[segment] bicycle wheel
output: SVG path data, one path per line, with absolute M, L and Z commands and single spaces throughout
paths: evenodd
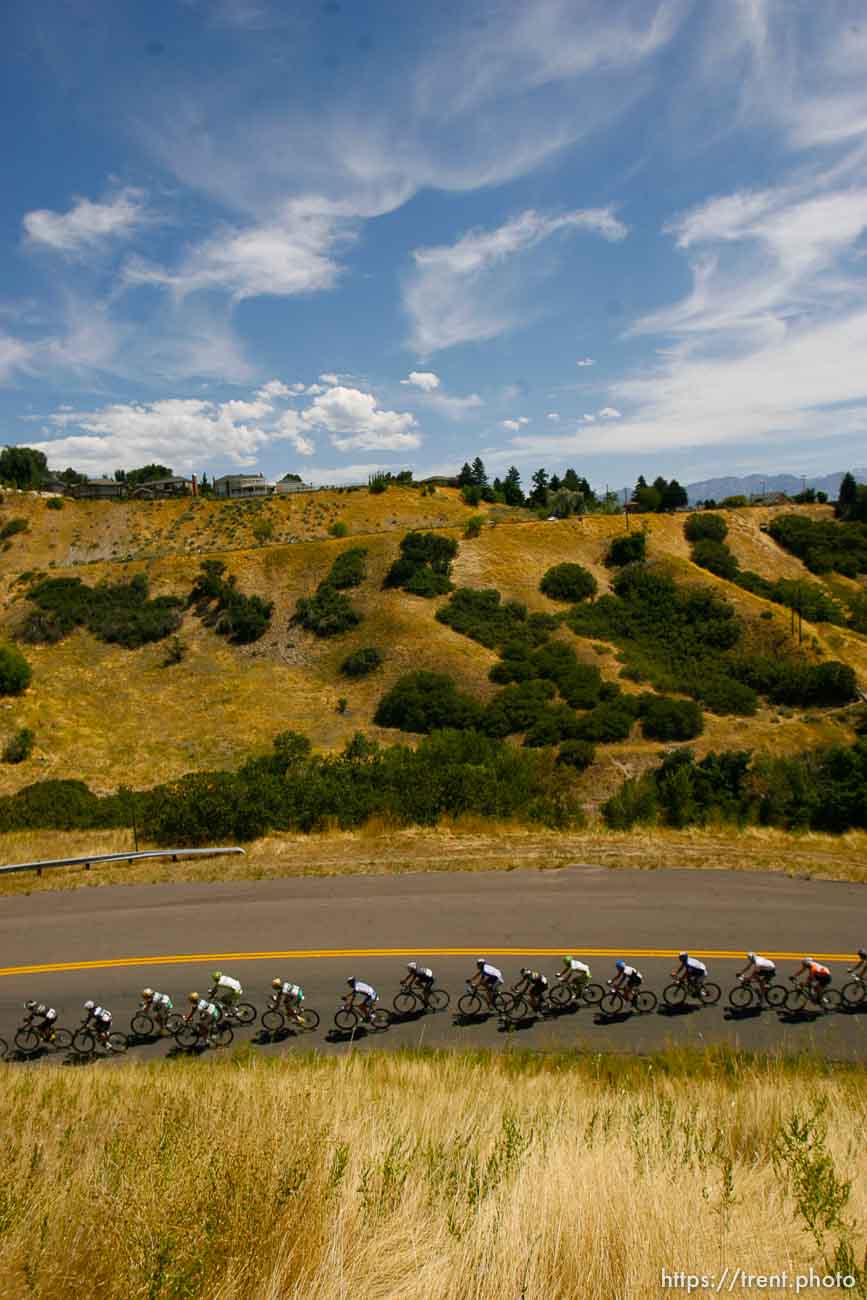
M 465 1016 L 470 1017 L 478 1016 L 482 1010 L 482 1001 L 479 995 L 473 992 L 469 992 L 462 995 L 458 1000 L 457 1005 L 459 1012 Z
M 59 1027 L 54 1030 L 51 1041 L 53 1046 L 59 1050 L 67 1050 L 71 1047 L 72 1041 L 72 1034 L 67 1028 Z
M 232 1043 L 234 1036 L 234 1032 L 231 1026 L 227 1022 L 222 1022 L 213 1033 L 212 1040 L 217 1047 L 227 1047 Z
M 786 1003 L 790 990 L 783 985 L 779 984 L 773 984 L 767 989 L 766 998 L 768 1005 L 774 1008 L 780 1008 Z
M 672 983 L 663 990 L 663 999 L 666 1004 L 671 1007 L 681 1006 L 686 1000 L 687 996 L 687 990 L 681 983 Z
M 439 988 L 435 988 L 430 991 L 427 1005 L 433 1012 L 440 1012 L 444 1011 L 448 1008 L 450 1001 L 450 995 L 446 990 Z
M 406 990 L 401 990 L 395 997 L 393 1001 L 393 1009 L 399 1014 L 404 1015 L 408 1015 L 415 1011 L 419 1005 L 419 999 L 414 992 Z
M 624 1004 L 623 996 L 618 992 L 606 992 L 599 1004 L 602 1013 L 609 1016 L 615 1015 L 622 1011 Z
M 153 1019 L 147 1013 L 139 1012 L 131 1019 L 131 1031 L 132 1035 L 138 1038 L 146 1038 L 150 1036 L 154 1033 L 155 1025 Z
M 178 1012 L 172 1012 L 166 1017 L 165 1024 L 166 1033 L 174 1035 L 183 1023 L 183 1016 Z
M 700 990 L 700 997 L 703 1004 L 708 1005 L 715 1005 L 719 1002 L 722 992 L 720 986 L 710 981 L 705 981 Z
M 16 1048 L 25 1055 L 30 1055 L 36 1053 L 42 1043 L 41 1035 L 33 1028 L 22 1028 L 17 1031 L 14 1037 L 14 1043 Z
M 193 1026 L 189 1024 L 182 1024 L 175 1032 L 174 1036 L 177 1046 L 183 1050 L 191 1050 L 196 1047 L 200 1040 L 200 1036 L 198 1030 Z
M 391 1023 L 391 1016 L 387 1008 L 383 1007 L 374 1007 L 371 1011 L 369 1024 L 375 1030 L 379 1032 L 389 1028 Z
M 85 1056 L 92 1055 L 95 1050 L 96 1042 L 94 1035 L 89 1030 L 83 1029 L 79 1029 L 74 1035 L 72 1041 L 72 1049 L 79 1054 Z
M 531 1009 L 529 1004 L 523 997 L 517 996 L 512 996 L 510 1000 L 510 1004 L 508 1009 L 505 1013 L 508 1019 L 517 1022 L 524 1020 L 531 1014 Z
M 501 1014 L 508 1015 L 513 1005 L 517 1001 L 516 996 L 512 991 L 502 990 L 494 994 L 492 999 L 494 1008 Z
M 860 1006 L 863 1002 L 865 998 L 865 985 L 860 981 L 854 980 L 843 987 L 841 996 L 843 1001 L 848 1007 L 852 1008 Z
M 573 991 L 568 984 L 561 983 L 553 986 L 549 992 L 549 1001 L 553 1007 L 562 1009 L 568 1005 L 573 1001 Z
M 0 1058 L 5 1058 L 8 1053 L 8 1045 L 4 1039 L 0 1038 Z
M 646 1014 L 655 1010 L 658 1004 L 658 999 L 656 994 L 649 990 L 642 990 L 635 995 L 634 1002 L 635 1009 L 642 1014 Z
M 128 1040 L 126 1035 L 118 1031 L 114 1031 L 108 1035 L 107 1046 L 113 1053 L 122 1054 L 126 1052 L 128 1047 Z
M 792 987 L 787 993 L 785 1004 L 786 1009 L 791 1012 L 801 1011 L 805 1008 L 807 1001 L 807 995 L 805 989 L 798 987 Z
M 335 1026 L 340 1030 L 344 1032 L 349 1032 L 354 1030 L 358 1023 L 358 1016 L 354 1009 L 345 1007 L 339 1009 L 335 1014 L 334 1019 Z
M 257 1017 L 256 1007 L 251 1004 L 242 1002 L 237 1004 L 234 1008 L 234 1015 L 238 1022 L 243 1025 L 247 1025 L 253 1023 Z
M 739 984 L 730 990 L 728 997 L 729 1002 L 732 1007 L 739 1010 L 747 1009 L 753 1005 L 756 999 L 756 995 L 752 987 L 747 985 Z
M 299 1013 L 303 1028 L 307 1031 L 314 1031 L 320 1025 L 320 1015 L 315 1009 L 309 1008 L 302 1008 Z
M 263 1027 L 270 1032 L 276 1032 L 283 1028 L 285 1024 L 285 1020 L 282 1011 L 272 1008 L 263 1012 L 261 1018 Z
M 582 993 L 583 1000 L 590 1005 L 594 1005 L 600 1002 L 605 994 L 605 990 L 602 985 L 595 983 L 590 983 L 585 986 Z
M 821 1002 L 825 1009 L 831 1011 L 839 1010 L 842 1004 L 842 996 L 839 990 L 832 988 L 827 988 L 821 996 Z

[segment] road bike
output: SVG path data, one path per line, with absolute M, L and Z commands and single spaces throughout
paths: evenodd
M 290 1029 L 309 1031 L 315 1030 L 320 1025 L 320 1016 L 318 1012 L 311 1008 L 303 1006 L 291 1011 L 283 1007 L 278 1007 L 272 1004 L 262 1013 L 261 1019 L 263 1027 L 269 1032 L 274 1033 Z
M 793 986 L 788 992 L 785 1005 L 788 1012 L 796 1012 L 804 1010 L 807 1006 L 811 1005 L 824 1012 L 836 1010 L 841 1006 L 842 996 L 840 991 L 832 988 L 826 987 L 819 991 L 809 985 L 794 982 L 796 977 L 790 976 Z
M 98 1046 L 102 1046 L 111 1054 L 119 1055 L 125 1053 L 128 1047 L 128 1040 L 126 1035 L 119 1031 L 110 1031 L 106 1036 L 90 1027 L 88 1021 L 84 1021 L 79 1029 L 72 1035 L 71 1048 L 77 1055 L 84 1057 L 90 1057 L 95 1055 Z
M 739 983 L 729 991 L 728 998 L 729 1003 L 734 1009 L 745 1010 L 765 1004 L 775 1009 L 780 1009 L 786 1002 L 789 990 L 782 984 L 773 984 L 766 981 L 747 980 L 743 977 L 738 977 Z
M 185 1051 L 190 1051 L 199 1046 L 205 1046 L 227 1047 L 232 1043 L 234 1036 L 233 1028 L 223 1020 L 219 1021 L 216 1025 L 200 1024 L 195 1024 L 183 1019 L 174 1033 L 175 1042 L 178 1048 Z
M 867 998 L 867 981 L 861 976 L 856 976 L 853 980 L 845 985 L 841 992 L 842 1000 L 848 1008 L 855 1008 L 861 1006 Z
M 612 989 L 606 992 L 599 1004 L 601 1012 L 607 1016 L 614 1016 L 619 1014 L 627 1008 L 641 1014 L 646 1014 L 655 1010 L 658 1004 L 658 998 L 652 991 L 640 989 L 630 992 Z
M 391 1023 L 391 1016 L 388 1010 L 377 1002 L 366 1012 L 357 1006 L 342 1005 L 336 1012 L 334 1018 L 334 1023 L 337 1029 L 345 1033 L 354 1032 L 357 1028 L 362 1027 L 378 1032 L 388 1029 Z
M 571 1007 L 576 1007 L 583 1003 L 590 1005 L 594 1005 L 601 1001 L 605 993 L 604 987 L 597 983 L 578 984 L 566 981 L 552 985 L 548 993 L 548 1000 L 553 1008 L 561 1011 Z
M 244 1002 L 226 1005 L 216 1002 L 220 1009 L 222 1021 L 231 1025 L 248 1025 L 254 1023 L 258 1014 L 254 1005 Z
M 466 992 L 457 1000 L 457 1006 L 461 1015 L 470 1018 L 489 1013 L 509 1014 L 515 1001 L 514 994 L 506 990 L 497 990 L 492 992 L 489 997 L 468 982 Z
M 433 987 L 428 990 L 409 988 L 402 988 L 393 999 L 393 1008 L 398 1014 L 406 1016 L 418 1011 L 442 1012 L 448 1008 L 450 1001 L 450 996 L 447 991 L 438 987 Z
M 14 1036 L 14 1043 L 17 1050 L 25 1056 L 35 1055 L 43 1047 L 52 1047 L 58 1050 L 67 1050 L 71 1047 L 73 1035 L 70 1031 L 59 1026 L 52 1025 L 45 1028 L 36 1028 L 29 1017 L 24 1020 Z
M 710 981 L 681 980 L 673 982 L 664 989 L 662 996 L 665 1003 L 670 1007 L 682 1006 L 689 998 L 699 1001 L 703 1005 L 715 1005 L 719 1002 L 722 992 L 720 986 Z
M 138 1011 L 132 1017 L 130 1028 L 132 1037 L 146 1039 L 163 1032 L 169 1035 L 173 1035 L 183 1022 L 183 1017 L 180 1012 L 172 1011 L 163 1018 L 158 1013 L 142 1004 Z

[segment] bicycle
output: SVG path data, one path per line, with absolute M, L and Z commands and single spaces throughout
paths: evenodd
M 553 1007 L 560 1011 L 583 1003 L 594 1005 L 601 1001 L 605 993 L 604 987 L 597 983 L 575 984 L 568 981 L 555 984 L 551 987 L 548 994 L 548 999 Z
M 194 1024 L 184 1019 L 174 1033 L 175 1043 L 180 1050 L 190 1051 L 201 1045 L 206 1046 L 227 1047 L 232 1043 L 234 1036 L 233 1028 L 222 1019 L 216 1025 Z
M 722 991 L 719 985 L 709 981 L 680 980 L 672 983 L 663 990 L 663 999 L 668 1007 L 676 1007 L 682 1005 L 690 997 L 698 1001 L 703 1005 L 716 1005 L 720 999 Z
M 627 1007 L 641 1014 L 646 1014 L 655 1010 L 658 1004 L 658 999 L 655 993 L 649 990 L 643 990 L 639 988 L 633 992 L 629 992 L 611 989 L 604 995 L 599 1005 L 602 1013 L 607 1016 L 614 1016 L 619 1014 Z
M 124 1054 L 128 1047 L 128 1040 L 126 1035 L 119 1031 L 110 1031 L 105 1037 L 89 1027 L 86 1019 L 72 1037 L 71 1048 L 78 1056 L 89 1057 L 95 1055 L 98 1045 L 104 1046 L 110 1054 Z
M 820 993 L 808 985 L 795 983 L 795 976 L 789 976 L 793 986 L 788 992 L 785 1005 L 788 1012 L 798 1012 L 804 1010 L 809 1002 L 820 1010 L 826 1012 L 839 1009 L 842 999 L 840 991 L 826 986 Z
M 254 1005 L 244 1002 L 239 1002 L 231 1005 L 225 1005 L 221 1003 L 216 1003 L 220 1008 L 222 1020 L 230 1024 L 243 1025 L 252 1024 L 256 1019 L 258 1014 Z
M 14 1043 L 17 1050 L 25 1056 L 35 1055 L 43 1046 L 56 1048 L 58 1050 L 68 1050 L 72 1044 L 72 1032 L 59 1026 L 51 1026 L 46 1029 L 37 1029 L 32 1023 L 31 1017 L 26 1017 L 14 1035 Z
M 446 990 L 436 987 L 427 990 L 403 988 L 396 995 L 393 1000 L 393 1009 L 399 1014 L 406 1016 L 418 1010 L 437 1012 L 445 1011 L 448 1007 L 450 1002 L 450 995 Z
M 458 999 L 457 1006 L 460 1014 L 468 1018 L 475 1017 L 487 1012 L 496 1012 L 502 1015 L 508 1015 L 515 1000 L 511 992 L 504 990 L 495 991 L 488 997 L 479 992 L 476 987 L 467 982 L 467 991 Z
M 861 976 L 857 976 L 844 986 L 841 992 L 842 1001 L 850 1008 L 857 1008 L 864 1002 L 867 997 L 867 980 Z
M 764 1004 L 779 1010 L 786 1002 L 789 990 L 782 984 L 771 984 L 763 980 L 757 982 L 753 980 L 747 981 L 744 977 L 738 976 L 739 983 L 729 991 L 728 998 L 729 1003 L 734 1009 L 745 1010 Z
M 391 1023 L 391 1016 L 388 1010 L 376 1001 L 366 1014 L 361 1008 L 344 1004 L 337 1010 L 334 1016 L 334 1023 L 337 1029 L 344 1033 L 353 1032 L 360 1026 L 379 1032 L 388 1029 Z
M 183 1017 L 179 1012 L 173 1011 L 167 1014 L 164 1019 L 152 1011 L 147 1010 L 143 1003 L 131 1019 L 130 1030 L 132 1036 L 139 1039 L 145 1039 L 153 1036 L 158 1032 L 173 1035 L 183 1022 Z
M 295 1029 L 309 1032 L 314 1030 L 320 1025 L 320 1017 L 318 1012 L 311 1008 L 304 1007 L 291 1011 L 272 1004 L 262 1012 L 261 1021 L 264 1028 L 271 1033 L 276 1033 L 282 1030 Z

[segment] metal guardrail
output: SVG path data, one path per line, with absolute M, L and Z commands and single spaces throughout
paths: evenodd
M 44 870 L 58 867 L 82 865 L 88 871 L 93 863 L 120 861 L 132 861 L 154 858 L 167 857 L 176 862 L 179 857 L 198 857 L 234 854 L 245 855 L 245 850 L 237 846 L 226 847 L 195 849 L 178 848 L 174 849 L 138 851 L 91 855 L 18 864 L 0 865 L 0 874 L 31 870 L 35 870 L 38 876 Z

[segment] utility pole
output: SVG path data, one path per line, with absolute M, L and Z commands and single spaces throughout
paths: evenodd
M 135 804 L 135 794 L 131 790 L 130 797 L 134 837 L 135 852 L 138 852 L 137 823 Z

